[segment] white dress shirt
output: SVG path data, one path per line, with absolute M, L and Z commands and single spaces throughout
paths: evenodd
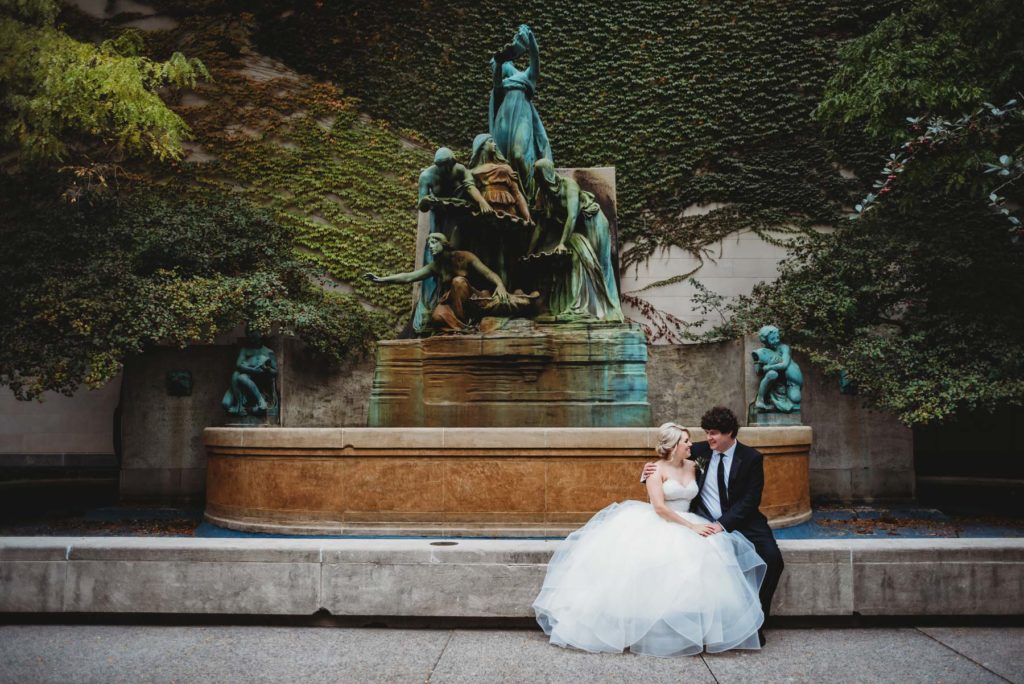
M 725 469 L 725 480 L 727 491 L 729 487 L 729 473 L 736 446 L 735 440 L 731 447 L 722 453 L 714 452 L 709 462 L 703 486 L 700 493 L 702 503 L 713 521 L 717 521 L 722 515 L 720 494 L 718 490 L 718 483 L 717 472 L 719 461 L 724 459 Z

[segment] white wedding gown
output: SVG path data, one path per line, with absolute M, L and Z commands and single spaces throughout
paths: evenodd
M 543 586 L 533 605 L 538 622 L 554 645 L 569 646 L 592 652 L 621 652 L 625 647 L 636 653 L 658 656 L 678 656 L 735 649 L 759 649 L 757 630 L 764 623 L 758 593 L 766 567 L 750 542 L 739 533 L 719 533 L 706 538 L 681 525 L 660 518 L 649 503 L 628 501 L 608 506 L 561 542 L 549 563 Z M 687 510 L 699 491 L 695 481 L 685 486 L 670 479 L 664 483 L 665 502 L 689 522 L 708 522 Z

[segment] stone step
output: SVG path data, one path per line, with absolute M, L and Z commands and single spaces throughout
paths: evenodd
M 546 566 L 558 540 L 306 539 L 76 538 L 0 537 L 0 613 L 114 613 L 260 615 L 310 615 L 324 609 L 334 615 L 499 618 L 532 617 L 531 605 L 542 583 Z M 780 540 L 786 566 L 774 603 L 774 614 L 796 616 L 1024 615 L 1024 539 Z

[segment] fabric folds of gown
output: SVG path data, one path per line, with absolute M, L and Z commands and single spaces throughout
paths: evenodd
M 759 649 L 757 630 L 764 621 L 758 595 L 766 567 L 750 542 L 738 533 L 721 533 L 705 538 L 681 525 L 663 520 L 648 503 L 629 501 L 607 507 L 562 542 L 551 559 L 542 589 L 533 605 L 539 623 L 554 645 L 569 646 L 592 652 L 621 652 L 627 648 L 636 653 L 667 657 L 739 649 Z M 696 482 L 685 487 L 669 480 L 664 486 L 668 505 L 692 522 L 708 522 L 686 510 L 697 491 Z

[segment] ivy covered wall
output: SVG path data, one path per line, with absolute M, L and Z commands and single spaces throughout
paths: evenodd
M 536 103 L 552 141 L 556 163 L 561 166 L 616 166 L 621 235 L 636 245 L 623 264 L 641 260 L 659 245 L 675 244 L 692 251 L 740 228 L 806 228 L 812 223 L 831 223 L 848 199 L 846 183 L 830 160 L 829 146 L 809 117 L 830 74 L 837 42 L 863 31 L 897 4 L 893 2 L 797 0 L 759 2 L 631 0 L 609 3 L 520 2 L 512 5 L 494 0 L 380 3 L 368 0 L 339 3 L 300 2 L 294 12 L 268 12 L 259 18 L 258 46 L 293 67 L 336 83 L 358 99 L 364 112 L 458 149 L 466 149 L 475 134 L 486 129 L 490 54 L 509 40 L 518 22 L 530 23 L 541 46 L 541 73 Z M 722 202 L 733 206 L 698 217 L 681 218 L 681 211 L 692 203 Z
M 206 0 L 160 2 L 152 4 L 177 22 L 176 28 L 147 35 L 148 49 L 157 57 L 179 50 L 206 63 L 214 79 L 173 104 L 195 131 L 196 152 L 172 174 L 171 186 L 228 188 L 252 202 L 267 207 L 294 229 L 298 248 L 368 307 L 389 313 L 397 324 L 404 316 L 410 299 L 405 288 L 379 288 L 360 278 L 365 271 L 403 271 L 413 266 L 416 178 L 438 145 L 451 146 L 464 161 L 473 136 L 486 129 L 491 52 L 508 41 L 520 21 L 532 25 L 541 46 L 541 73 L 536 103 L 549 133 L 558 166 L 616 166 L 620 239 L 633 247 L 621 259 L 624 268 L 642 261 L 660 247 L 676 245 L 700 256 L 706 246 L 731 233 L 750 228 L 767 239 L 833 222 L 845 212 L 853 182 L 841 175 L 832 155 L 833 141 L 824 138 L 810 116 L 830 75 L 838 42 L 861 33 L 900 4 L 895 0 L 797 0 L 773 2 L 626 0 L 622 2 L 576 4 L 527 1 L 511 8 L 494 0 L 431 2 L 270 2 L 254 5 Z M 682 216 L 687 206 L 711 203 L 722 205 L 707 214 Z M 106 26 L 112 32 L 131 15 L 122 15 Z

